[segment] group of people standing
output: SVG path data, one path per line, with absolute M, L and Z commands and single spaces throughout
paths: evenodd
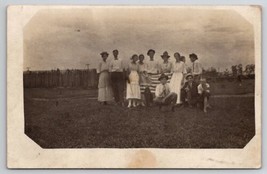
M 193 107 L 197 105 L 201 99 L 205 113 L 208 107 L 209 89 L 209 84 L 207 84 L 205 79 L 201 78 L 202 68 L 200 63 L 199 63 L 197 55 L 193 53 L 189 55 L 192 65 L 190 68 L 185 66 L 185 57 L 180 55 L 178 52 L 174 53 L 175 62 L 169 61 L 170 56 L 166 50 L 160 57 L 164 60 L 159 63 L 158 61 L 154 60 L 155 50 L 149 48 L 147 55 L 149 60 L 145 62 L 145 56 L 142 54 L 139 55 L 135 54 L 131 56 L 130 63 L 126 66 L 124 66 L 122 60 L 118 58 L 119 52 L 118 50 L 113 50 L 114 59 L 107 61 L 109 54 L 108 52 L 101 52 L 102 61 L 98 64 L 97 73 L 99 74 L 98 93 L 98 100 L 101 104 L 106 105 L 108 101 L 112 101 L 114 99 L 117 105 L 124 106 L 124 98 L 128 99 L 128 108 L 140 106 L 149 106 L 154 103 L 160 106 L 167 105 L 172 105 L 173 112 L 176 106 L 181 106 L 186 103 L 189 107 Z M 126 94 L 124 91 L 126 85 Z

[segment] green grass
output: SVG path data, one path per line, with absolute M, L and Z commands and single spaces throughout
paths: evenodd
M 24 93 L 25 97 L 25 133 L 43 148 L 240 148 L 244 147 L 247 143 L 255 134 L 254 101 L 254 97 L 233 97 L 219 98 L 213 97 L 210 102 L 214 108 L 206 114 L 198 109 L 182 108 L 170 113 L 169 108 L 164 108 L 167 112 L 159 112 L 157 107 L 130 109 L 113 105 L 102 106 L 95 100 L 89 98 L 95 90 L 57 89 L 25 89 Z M 45 98 L 48 100 L 35 100 L 35 98 Z

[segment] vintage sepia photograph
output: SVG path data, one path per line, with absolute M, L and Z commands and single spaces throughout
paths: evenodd
M 149 148 L 156 149 L 244 149 L 254 137 L 258 126 L 256 122 L 256 108 L 261 106 L 255 104 L 256 96 L 260 97 L 261 91 L 257 90 L 255 80 L 260 78 L 261 65 L 255 62 L 259 57 L 259 41 L 256 37 L 258 30 L 242 10 L 236 10 L 232 8 L 201 7 L 129 6 L 86 6 L 77 8 L 73 7 L 61 8 L 60 6 L 55 8 L 43 7 L 35 11 L 24 23 L 21 33 L 23 58 L 22 64 L 23 118 L 23 132 L 30 140 L 42 149 L 139 149 Z M 251 12 L 255 8 L 259 11 L 256 7 L 248 7 Z

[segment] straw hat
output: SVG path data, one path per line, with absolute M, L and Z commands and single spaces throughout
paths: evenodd
M 169 58 L 170 57 L 167 51 L 166 51 L 161 55 L 162 59 L 164 57 L 168 57 Z
M 108 52 L 104 51 L 100 53 L 101 56 L 106 55 L 108 56 L 109 55 Z
M 168 76 L 163 73 L 164 74 L 160 74 L 162 75 L 158 78 L 159 81 L 164 78 L 167 80 L 168 80 Z

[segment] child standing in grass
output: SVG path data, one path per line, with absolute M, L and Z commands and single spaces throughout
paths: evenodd
M 200 101 L 203 107 L 203 111 L 206 113 L 207 112 L 207 108 L 211 108 L 209 104 L 210 90 L 210 86 L 206 81 L 206 79 L 202 78 L 200 80 L 200 84 L 198 86 L 198 93 L 200 96 Z
M 136 107 L 138 103 L 138 102 L 141 98 L 141 95 L 139 81 L 139 76 L 138 71 L 139 73 L 139 67 L 137 62 L 138 60 L 138 55 L 134 54 L 131 58 L 132 62 L 129 64 L 128 69 L 128 74 L 127 87 L 126 100 L 127 98 L 129 102 L 128 107 L 128 108 L 133 107 L 131 106 Z

